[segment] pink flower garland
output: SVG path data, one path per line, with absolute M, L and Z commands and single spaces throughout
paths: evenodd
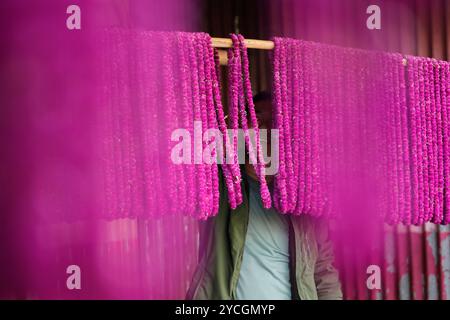
M 235 180 L 240 176 L 240 170 L 238 164 L 234 163 L 227 165 L 225 155 L 226 154 L 222 153 L 222 169 L 228 193 L 228 199 L 231 209 L 235 209 L 242 201 L 242 196 L 238 197 L 241 192 L 240 184 L 235 184 Z M 214 62 L 216 70 L 213 74 L 213 89 L 217 120 L 219 128 L 222 133 L 226 150 L 233 148 L 227 133 L 227 129 L 220 93 L 220 85 L 219 78 L 220 72 L 219 59 L 217 51 L 216 49 L 214 52 Z
M 188 129 L 191 135 L 193 132 L 193 115 L 192 92 L 190 84 L 191 82 L 190 75 L 189 52 L 191 49 L 188 35 L 180 36 L 179 49 L 180 75 L 182 98 L 183 107 L 181 108 L 184 128 Z M 196 190 L 194 181 L 195 177 L 195 167 L 190 164 L 183 165 L 185 170 L 186 200 L 189 195 L 193 194 Z M 186 201 L 186 211 L 187 215 L 192 216 L 195 214 L 196 207 L 194 201 Z M 190 157 L 192 161 L 192 153 L 190 152 Z
M 190 40 L 194 49 L 195 50 L 190 51 L 191 77 L 193 93 L 194 121 L 202 121 L 201 114 L 200 83 L 199 76 L 197 73 L 198 67 L 198 58 L 196 53 L 199 48 L 196 38 Z M 204 200 L 206 197 L 206 177 L 205 170 L 203 165 L 196 165 L 196 173 L 198 190 L 197 195 L 197 202 L 200 208 L 198 208 L 200 216 L 203 216 L 207 210 L 205 201 Z M 202 155 L 204 145 L 198 146 L 198 144 L 193 152 L 198 155 Z
M 405 68 L 407 67 L 403 65 L 403 61 L 407 61 L 400 55 L 397 62 L 399 97 L 400 121 L 401 127 L 400 129 L 402 140 L 401 139 L 402 150 L 401 150 L 403 158 L 401 162 L 404 185 L 404 200 L 403 206 L 404 210 L 402 223 L 406 224 L 411 224 L 412 216 L 411 177 L 410 149 L 409 146 L 408 119 L 408 114 L 406 96 L 406 73 Z
M 299 200 L 298 195 L 300 170 L 299 166 L 300 150 L 300 109 L 303 105 L 301 103 L 302 98 L 300 92 L 299 81 L 301 67 L 300 64 L 300 54 L 298 41 L 290 40 L 290 45 L 292 61 L 291 71 L 293 96 L 292 101 L 292 119 L 293 123 L 292 130 L 293 133 L 292 142 L 293 179 L 292 177 L 293 188 L 291 196 L 291 210 L 294 214 L 297 208 L 297 204 Z
M 443 145 L 444 187 L 444 206 L 445 210 L 443 213 L 443 224 L 450 224 L 450 155 L 450 62 L 439 61 L 440 66 L 441 82 L 440 94 L 442 103 L 442 116 L 443 138 L 444 138 Z
M 438 173 L 439 169 L 438 156 L 439 158 L 438 151 L 439 146 L 438 143 L 438 130 L 436 118 L 437 118 L 436 102 L 435 93 L 435 76 L 434 72 L 436 59 L 428 59 L 427 64 L 429 81 L 430 103 L 430 121 L 431 133 L 430 140 L 431 144 L 430 149 L 430 157 L 431 185 L 430 196 L 431 208 L 430 212 L 429 221 L 432 221 L 434 219 L 439 220 L 439 215 L 440 207 L 438 199 L 438 185 L 439 175 Z
M 205 58 L 205 73 L 206 95 L 206 111 L 208 123 L 208 129 L 214 129 L 218 128 L 217 120 L 214 105 L 213 84 L 212 79 L 212 75 L 215 71 L 215 67 L 212 59 L 211 59 L 213 52 L 212 53 L 211 39 L 208 34 L 203 34 L 203 41 L 204 49 L 203 53 Z M 209 164 L 211 175 L 211 207 L 209 213 L 214 215 L 218 213 L 219 207 L 219 192 L 218 173 L 218 169 L 215 160 L 213 164 Z M 211 156 L 217 159 L 216 148 Z M 209 143 L 216 143 L 214 140 Z
M 436 202 L 437 200 L 435 214 L 433 218 L 433 223 L 440 223 L 443 221 L 444 201 L 443 197 L 444 189 L 444 182 L 445 178 L 444 171 L 444 162 L 443 147 L 444 143 L 443 128 L 443 112 L 441 94 L 441 76 L 440 72 L 441 66 L 438 61 L 433 61 L 434 73 L 435 110 L 436 132 L 437 164 L 437 170 L 436 189 L 437 195 Z
M 411 185 L 412 191 L 411 193 L 412 209 L 411 223 L 418 224 L 419 220 L 419 204 L 418 195 L 419 197 L 418 188 L 419 181 L 418 174 L 418 157 L 417 134 L 417 129 L 418 125 L 417 120 L 417 113 L 419 108 L 417 96 L 418 91 L 417 84 L 417 71 L 415 59 L 411 56 L 407 56 L 406 60 L 407 64 L 409 103 L 409 121 L 411 150 Z
M 281 80 L 282 67 L 285 62 L 285 58 L 282 54 L 282 46 L 284 46 L 284 41 L 280 38 L 274 38 L 273 40 L 275 44 L 274 50 L 273 65 L 274 107 L 273 113 L 274 115 L 274 129 L 279 130 L 279 170 L 277 176 L 276 174 L 274 185 L 275 185 L 274 196 L 275 206 L 277 210 L 283 213 L 287 212 L 287 207 L 288 203 L 286 191 L 286 177 L 284 155 L 284 147 L 285 143 L 284 139 L 283 114 Z
M 291 43 L 291 39 L 285 39 L 285 45 L 281 48 L 284 58 L 281 70 L 281 83 L 283 115 L 284 137 L 284 148 L 285 152 L 284 156 L 284 160 L 286 164 L 286 172 L 287 178 L 286 182 L 287 204 L 287 212 L 291 212 L 294 208 L 295 204 L 293 195 L 295 186 L 294 185 L 294 178 L 292 147 L 293 141 L 291 134 L 291 124 L 292 118 L 291 114 L 293 93 L 290 87 L 290 83 L 292 78 L 292 54 L 286 55 L 290 51 Z
M 260 186 L 260 190 L 263 206 L 266 208 L 270 208 L 272 204 L 271 203 L 271 198 L 269 190 L 266 182 L 265 175 L 265 164 L 260 141 L 259 125 L 256 117 L 255 108 L 253 101 L 251 84 L 250 80 L 249 69 L 249 62 L 248 58 L 247 49 L 245 45 L 245 40 L 242 35 L 238 35 L 242 57 L 244 77 L 244 90 L 246 95 L 248 110 L 250 114 L 250 121 L 255 133 L 256 144 L 257 160 L 255 167 L 259 180 Z M 248 147 L 252 150 L 251 146 Z
M 432 135 L 430 122 L 431 118 L 430 105 L 430 82 L 426 59 L 423 59 L 421 65 L 424 82 L 423 83 L 423 118 L 423 128 L 422 126 L 423 134 L 423 139 L 424 155 L 423 159 L 424 177 L 424 189 L 425 193 L 424 198 L 424 221 L 426 222 L 430 221 L 431 205 L 431 190 L 432 186 L 431 182 L 432 178 L 431 167 L 431 161 L 430 157 L 432 152 L 431 139 Z
M 237 36 L 233 34 L 230 35 L 233 42 L 233 47 L 228 52 L 229 63 L 228 70 L 229 92 L 229 117 L 230 127 L 232 130 L 233 148 L 229 150 L 231 152 L 230 156 L 233 162 L 232 166 L 239 167 L 238 150 L 238 134 L 240 114 L 239 107 L 242 89 L 240 85 L 242 81 L 241 68 L 241 58 L 239 44 Z M 235 188 L 241 185 L 241 178 L 240 167 L 236 172 L 233 181 Z M 236 193 L 237 200 L 240 204 L 242 197 L 242 193 Z

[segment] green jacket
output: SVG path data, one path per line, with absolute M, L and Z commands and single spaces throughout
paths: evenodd
M 244 178 L 242 183 L 243 197 L 243 203 L 234 210 L 229 209 L 226 188 L 220 175 L 220 207 L 218 215 L 200 223 L 200 238 L 199 263 L 187 294 L 187 299 L 216 299 L 224 300 L 235 299 L 236 289 L 242 258 L 249 216 L 248 186 Z M 343 299 L 337 270 L 333 267 L 333 249 L 328 237 L 328 226 L 324 220 L 306 215 L 290 216 L 289 240 L 291 281 L 292 295 L 293 299 L 311 300 L 324 299 Z

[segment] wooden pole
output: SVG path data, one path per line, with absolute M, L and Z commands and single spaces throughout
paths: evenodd
M 227 56 L 227 52 L 223 49 L 232 47 L 232 40 L 228 38 L 211 38 L 212 46 L 219 49 L 219 57 L 220 65 L 226 66 L 228 61 Z M 251 49 L 270 50 L 274 49 L 274 42 L 272 41 L 263 40 L 249 39 L 245 39 L 245 43 L 247 48 Z
M 263 40 L 249 39 L 245 39 L 245 43 L 247 48 L 251 49 L 272 50 L 274 47 L 274 42 L 272 41 Z M 218 48 L 231 48 L 232 46 L 232 40 L 228 38 L 212 38 L 212 46 Z

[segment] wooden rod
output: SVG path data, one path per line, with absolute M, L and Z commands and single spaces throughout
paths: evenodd
M 272 50 L 274 47 L 274 43 L 273 41 L 263 40 L 249 39 L 245 39 L 245 43 L 247 48 L 251 49 Z M 231 48 L 232 46 L 232 40 L 228 38 L 212 38 L 212 46 L 218 48 Z

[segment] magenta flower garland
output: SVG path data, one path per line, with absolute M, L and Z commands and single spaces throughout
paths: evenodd
M 443 131 L 443 124 L 442 120 L 443 116 L 442 108 L 441 89 L 441 80 L 440 67 L 439 61 L 433 61 L 434 80 L 434 86 L 433 90 L 435 94 L 435 110 L 436 118 L 435 116 L 436 128 L 436 158 L 437 162 L 436 189 L 436 202 L 435 213 L 433 217 L 433 223 L 441 223 L 443 219 L 443 214 L 444 208 L 442 207 L 444 204 L 443 194 L 444 192 L 444 182 L 445 178 L 444 173 L 444 163 L 443 146 L 444 142 Z
M 298 48 L 298 42 L 291 40 L 290 43 L 291 67 L 292 87 L 292 119 L 293 123 L 292 130 L 293 135 L 292 140 L 292 159 L 293 171 L 291 201 L 290 205 L 292 212 L 296 212 L 298 199 L 300 164 L 299 166 L 300 146 L 300 109 L 301 105 L 300 88 L 299 80 L 301 67 L 300 62 L 300 54 Z
M 210 54 L 212 53 L 210 49 L 211 47 L 211 40 L 209 34 L 204 34 L 203 40 L 204 52 L 208 54 L 205 55 L 205 74 L 206 96 L 206 101 L 207 129 L 214 129 L 218 128 L 218 122 L 217 124 L 216 114 L 214 106 L 214 101 L 212 79 L 212 73 L 215 72 L 215 66 L 211 63 Z M 218 168 L 214 163 L 209 165 L 210 170 L 211 182 L 210 210 L 215 213 L 218 212 L 219 196 Z M 216 149 L 213 149 L 213 153 L 210 155 L 213 159 L 217 159 Z M 215 143 L 215 136 L 209 143 Z
M 422 224 L 427 221 L 425 220 L 427 209 L 426 203 L 428 202 L 427 199 L 426 194 L 428 186 L 427 164 L 426 160 L 427 154 L 426 143 L 426 115 L 424 87 L 425 79 L 425 75 L 423 71 L 423 63 L 422 59 L 417 59 L 418 77 L 418 84 L 419 88 L 418 95 L 419 106 L 420 108 L 418 113 L 419 117 L 418 134 L 418 146 L 419 150 L 418 154 L 419 168 L 419 197 L 420 201 L 419 206 L 419 224 Z
M 450 224 L 450 178 L 449 180 L 450 172 L 450 63 L 448 62 L 440 61 L 439 64 L 440 68 L 441 82 L 441 89 L 440 93 L 442 106 L 442 114 L 443 140 L 444 180 L 444 201 L 443 224 Z
M 406 60 L 407 62 L 407 68 L 409 84 L 408 90 L 409 94 L 409 110 L 410 128 L 411 158 L 412 162 L 410 167 L 411 171 L 412 205 L 412 218 L 411 223 L 417 225 L 419 222 L 419 214 L 420 210 L 419 205 L 419 174 L 418 143 L 417 130 L 419 126 L 417 115 L 420 109 L 418 93 L 418 70 L 416 61 L 414 57 L 408 56 Z
M 193 123 L 192 112 L 193 108 L 191 96 L 192 96 L 191 86 L 187 85 L 190 83 L 190 76 L 189 69 L 190 71 L 189 57 L 189 40 L 182 34 L 180 34 L 178 43 L 179 51 L 180 73 L 181 90 L 182 96 L 181 100 L 182 104 L 181 108 L 183 125 L 193 135 Z M 195 192 L 194 173 L 195 168 L 191 165 L 184 165 L 185 175 L 185 193 L 184 198 L 186 209 L 186 213 L 190 216 L 194 215 L 195 209 L 196 209 L 194 201 L 187 201 L 188 196 L 193 192 Z M 192 152 L 189 153 L 192 160 Z
M 240 183 L 236 184 L 235 182 L 240 176 L 239 164 L 235 163 L 230 164 L 226 163 L 226 157 L 225 153 L 222 153 L 222 168 L 226 185 L 227 187 L 229 204 L 232 209 L 235 209 L 242 201 L 242 197 Z M 217 119 L 220 130 L 223 136 L 224 142 L 225 150 L 230 150 L 233 148 L 232 144 L 227 133 L 227 128 L 220 95 L 221 88 L 220 87 L 220 72 L 219 59 L 217 50 L 214 50 L 214 57 L 215 71 L 213 74 L 213 88 Z
M 239 165 L 238 152 L 238 134 L 240 114 L 240 96 L 242 93 L 241 83 L 242 81 L 241 56 L 239 42 L 237 36 L 233 34 L 230 35 L 233 42 L 233 47 L 228 52 L 229 61 L 232 62 L 228 69 L 229 93 L 229 119 L 230 127 L 232 130 L 233 148 L 230 150 L 231 154 L 229 155 L 232 160 L 232 164 L 237 170 Z M 233 181 L 236 190 L 241 184 L 241 177 L 240 168 L 238 169 L 233 177 Z M 242 197 L 242 193 L 236 193 L 237 200 L 240 204 Z
M 402 140 L 401 138 L 402 151 L 402 171 L 404 182 L 404 201 L 403 205 L 404 211 L 404 217 L 402 222 L 407 225 L 411 224 L 412 218 L 412 209 L 411 184 L 412 186 L 411 177 L 410 149 L 409 147 L 408 116 L 406 90 L 406 75 L 404 61 L 408 61 L 399 55 L 397 63 L 397 73 L 399 89 L 399 107 L 401 128 L 400 129 Z
M 250 116 L 250 121 L 253 129 L 255 133 L 257 160 L 255 166 L 255 170 L 258 176 L 260 185 L 260 191 L 263 205 L 266 209 L 271 207 L 271 198 L 269 190 L 266 182 L 265 175 L 265 164 L 262 150 L 260 140 L 259 125 L 256 116 L 255 109 L 253 101 L 251 84 L 250 80 L 249 69 L 249 62 L 247 53 L 247 49 L 245 45 L 244 39 L 242 35 L 238 35 L 238 39 L 240 43 L 240 48 L 242 56 L 242 64 L 244 79 L 243 77 L 244 85 L 244 92 L 246 96 L 246 100 L 248 109 Z M 251 145 L 249 145 L 249 149 L 252 149 Z M 243 121 L 246 122 L 246 119 Z
M 285 146 L 284 137 L 283 114 L 281 80 L 282 67 L 285 62 L 285 58 L 282 53 L 282 46 L 284 46 L 284 41 L 280 38 L 274 38 L 273 40 L 275 44 L 273 62 L 273 86 L 274 102 L 273 109 L 274 124 L 273 129 L 279 130 L 279 171 L 275 178 L 274 187 L 275 187 L 274 196 L 275 208 L 281 212 L 286 214 L 287 209 L 286 178 L 284 156 L 284 144 Z
M 423 59 L 422 70 L 423 68 L 424 86 L 424 106 L 423 104 L 424 120 L 423 129 L 424 141 L 423 145 L 425 150 L 424 153 L 424 188 L 425 192 L 424 213 L 424 219 L 426 222 L 430 221 L 430 218 L 432 210 L 432 199 L 433 179 L 432 152 L 432 143 L 431 120 L 432 116 L 431 111 L 430 78 L 428 67 L 427 59 Z
M 287 211 L 292 212 L 295 203 L 293 203 L 294 183 L 295 177 L 293 167 L 292 144 L 293 144 L 291 131 L 292 111 L 292 98 L 293 94 L 291 90 L 292 68 L 292 56 L 290 51 L 292 39 L 286 39 L 286 44 L 281 48 L 284 59 L 284 63 L 282 64 L 281 75 L 282 86 L 281 88 L 282 96 L 283 116 L 284 148 L 285 152 L 283 160 L 286 164 L 286 174 L 289 178 L 286 183 L 287 203 Z
M 437 126 L 437 116 L 435 92 L 435 81 L 434 77 L 435 61 L 434 59 L 428 59 L 427 62 L 428 75 L 429 79 L 430 109 L 430 128 L 431 132 L 430 141 L 431 145 L 430 152 L 431 185 L 430 196 L 431 208 L 429 214 L 429 221 L 436 219 L 436 221 L 439 220 L 439 212 L 438 189 L 438 174 L 439 169 L 438 156 L 438 137 L 437 133 L 439 129 Z

